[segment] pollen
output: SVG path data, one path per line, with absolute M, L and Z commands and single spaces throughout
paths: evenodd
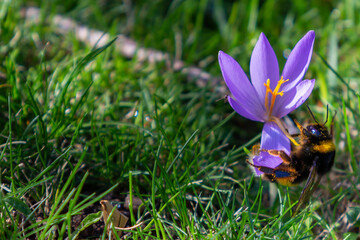
M 275 102 L 277 96 L 283 96 L 283 91 L 279 91 L 282 84 L 290 80 L 289 79 L 285 80 L 284 80 L 282 76 L 281 78 L 278 82 L 277 85 L 274 90 L 271 90 L 270 85 L 270 79 L 267 79 L 267 82 L 263 84 L 266 88 L 265 100 L 265 104 L 266 110 L 268 114 L 268 117 L 271 117 L 273 109 Z M 269 105 L 269 92 L 271 95 L 271 102 Z

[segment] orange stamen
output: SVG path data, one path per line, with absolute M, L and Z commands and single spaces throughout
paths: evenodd
M 299 146 L 300 145 L 296 141 L 287 131 L 281 120 L 278 117 L 272 116 L 272 113 L 275 102 L 277 96 L 283 96 L 283 91 L 279 91 L 282 84 L 290 80 L 289 79 L 285 80 L 284 80 L 282 76 L 281 78 L 278 82 L 273 92 L 270 87 L 270 79 L 266 79 L 268 80 L 264 84 L 266 88 L 265 101 L 265 107 L 268 114 L 268 121 L 270 121 L 274 122 L 278 125 L 281 130 L 295 146 Z M 271 93 L 271 102 L 269 107 L 269 105 L 269 93 Z
M 276 87 L 275 87 L 274 91 L 271 90 L 270 85 L 270 79 L 267 79 L 267 82 L 263 84 L 266 88 L 265 100 L 265 104 L 266 110 L 268 114 L 268 117 L 271 117 L 276 98 L 276 96 L 283 96 L 283 91 L 281 91 L 279 92 L 281 85 L 286 82 L 290 79 L 284 80 L 282 76 L 281 78 L 278 82 Z M 269 104 L 268 94 L 270 93 L 272 94 L 270 107 Z

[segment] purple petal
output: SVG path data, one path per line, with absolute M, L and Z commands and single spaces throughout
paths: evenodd
M 298 84 L 298 82 L 302 80 L 308 68 L 312 56 L 313 48 L 315 37 L 315 31 L 310 31 L 299 41 L 291 52 L 287 60 L 283 70 L 282 75 L 286 81 L 287 78 L 291 81 L 285 83 L 283 88 L 285 92 L 289 90 Z
M 264 117 L 264 112 L 265 111 L 254 108 L 247 108 L 247 107 L 240 104 L 235 100 L 231 97 L 229 95 L 228 100 L 232 108 L 239 114 L 244 117 L 254 121 L 258 121 L 263 122 Z
M 250 65 L 250 69 L 251 81 L 261 100 L 264 101 L 266 90 L 264 83 L 270 78 L 270 85 L 271 89 L 275 88 L 279 79 L 279 68 L 277 59 L 273 49 L 272 48 L 265 35 L 261 33 L 258 41 L 255 46 L 251 56 Z
M 258 155 L 254 156 L 253 160 L 253 164 L 257 166 L 262 166 L 266 165 L 266 167 L 272 168 L 276 168 L 282 161 L 279 157 L 273 156 L 265 152 L 261 152 L 260 155 Z M 264 173 L 256 168 L 254 168 L 257 175 L 260 175 Z
M 286 151 L 284 153 L 290 154 L 291 149 L 290 140 L 286 136 L 281 130 L 276 123 L 272 122 L 266 122 L 262 132 L 261 143 L 261 149 L 265 149 L 269 150 L 273 149 Z M 253 160 L 254 165 L 267 167 L 270 168 L 275 168 L 283 162 L 281 158 L 276 156 L 273 156 L 265 152 L 260 152 L 260 154 L 254 157 Z M 262 174 L 262 172 L 255 168 L 256 174 Z
M 220 66 L 224 80 L 230 91 L 235 98 L 242 106 L 248 110 L 252 111 L 254 109 L 265 111 L 255 90 L 253 85 L 251 84 L 243 70 L 239 64 L 232 57 L 225 53 L 220 50 L 218 55 L 219 61 Z
M 266 122 L 263 129 L 262 133 L 261 142 L 261 148 L 270 150 L 271 149 L 282 150 L 286 152 L 288 154 L 290 154 L 291 148 L 290 141 L 287 136 L 286 136 L 275 122 Z
M 280 118 L 288 114 L 297 108 L 304 103 L 311 93 L 314 87 L 315 81 L 315 79 L 311 80 L 304 80 L 299 83 L 296 87 L 287 92 L 285 92 L 283 96 L 276 99 L 276 101 L 279 100 L 274 109 L 274 113 L 273 115 L 278 117 Z

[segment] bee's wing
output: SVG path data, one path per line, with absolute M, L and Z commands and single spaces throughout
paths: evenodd
M 308 202 L 309 198 L 317 187 L 320 181 L 321 177 L 321 176 L 317 174 L 317 167 L 316 162 L 317 164 L 317 158 L 316 160 L 315 158 L 314 163 L 310 170 L 309 176 L 303 190 L 302 191 L 298 202 L 295 207 L 293 214 L 294 217 L 298 211 L 303 204 Z

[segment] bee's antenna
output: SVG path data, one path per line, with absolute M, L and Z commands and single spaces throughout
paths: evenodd
M 317 124 L 320 124 L 318 122 L 314 116 L 309 106 L 307 104 L 307 107 L 312 117 Z
M 337 113 L 337 111 L 335 111 L 333 118 L 334 119 Z
M 323 125 L 325 125 L 327 123 L 328 119 L 328 109 L 329 111 L 328 107 L 328 103 L 327 106 L 327 110 L 326 119 Z

